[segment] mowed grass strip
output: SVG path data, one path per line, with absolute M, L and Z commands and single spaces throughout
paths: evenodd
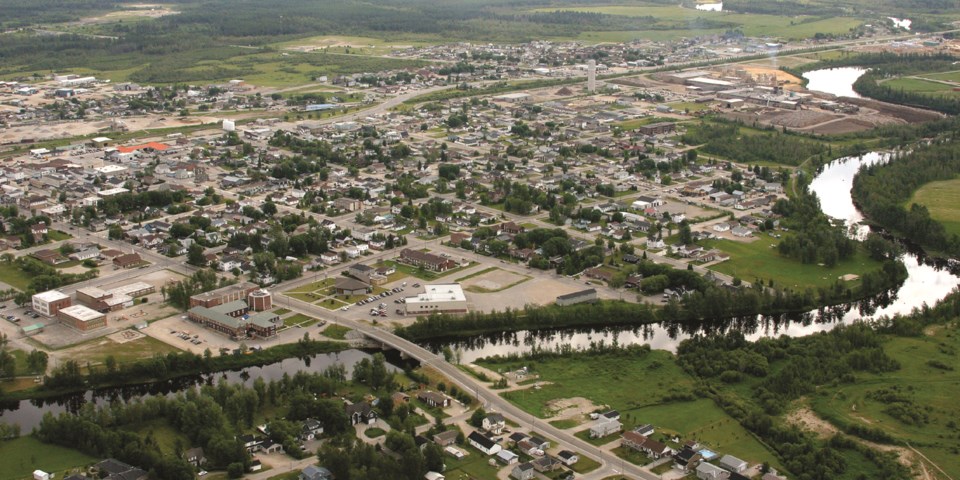
M 943 224 L 948 233 L 960 235 L 960 178 L 951 180 L 931 182 L 918 189 L 907 203 L 905 208 L 909 209 L 912 204 L 917 204 L 925 206 L 933 219 Z
M 79 451 L 41 442 L 32 436 L 25 436 L 11 440 L 0 441 L 0 480 L 17 480 L 25 478 L 32 478 L 32 471 L 39 469 L 49 473 L 56 473 L 57 478 L 63 478 L 68 470 L 89 465 L 98 460 Z

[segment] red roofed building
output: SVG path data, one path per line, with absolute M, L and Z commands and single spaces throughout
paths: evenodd
M 141 150 L 148 151 L 155 151 L 157 152 L 164 151 L 170 148 L 168 145 L 162 143 L 156 142 L 149 142 L 141 145 L 127 146 L 118 146 L 117 151 L 121 153 L 131 153 L 135 151 Z

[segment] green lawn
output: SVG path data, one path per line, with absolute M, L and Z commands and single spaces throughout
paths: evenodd
M 655 460 L 633 449 L 622 447 L 618 447 L 611 450 L 618 457 L 636 465 L 643 466 L 647 465 L 653 462 Z
M 847 274 L 859 275 L 879 269 L 882 265 L 870 259 L 866 253 L 859 249 L 853 257 L 837 264 L 832 269 L 814 264 L 803 264 L 796 260 L 780 255 L 775 247 L 779 240 L 761 232 L 756 240 L 749 243 L 729 240 L 708 240 L 700 243 L 705 247 L 719 249 L 730 255 L 730 260 L 708 267 L 718 272 L 737 277 L 746 282 L 753 282 L 758 278 L 765 280 L 773 279 L 775 288 L 805 289 L 809 287 L 830 287 L 840 277 Z M 852 287 L 859 285 L 859 281 L 851 281 L 846 284 Z
M 27 352 L 20 350 L 11 350 L 10 353 L 15 359 L 15 364 L 16 368 L 14 376 L 35 375 L 43 373 L 29 368 L 27 362 Z
M 942 80 L 947 81 L 960 83 L 960 71 L 954 71 L 950 72 L 945 72 L 939 73 L 925 74 L 919 75 L 925 78 Z
M 285 308 L 280 308 L 275 310 L 272 312 L 278 315 L 283 315 L 290 312 L 290 310 Z
M 582 423 L 574 419 L 565 419 L 561 420 L 557 420 L 549 422 L 552 426 L 561 429 L 567 429 L 576 427 L 582 424 Z
M 953 91 L 954 87 L 950 85 L 942 83 L 915 78 L 898 78 L 883 82 L 883 85 L 898 90 L 934 96 L 948 96 L 952 97 L 960 95 L 960 91 Z
M 600 467 L 600 463 L 581 454 L 579 456 L 579 461 L 571 467 L 573 471 L 581 474 L 585 474 L 593 471 Z
M 55 241 L 67 240 L 73 238 L 70 234 L 57 230 L 48 230 L 47 237 L 52 241 L 57 242 Z
M 365 430 L 364 433 L 368 438 L 375 438 L 380 437 L 386 434 L 386 433 L 383 429 L 372 427 Z
M 497 480 L 497 472 L 501 465 L 498 463 L 496 467 L 490 466 L 487 462 L 488 458 L 481 452 L 473 448 L 460 448 L 469 452 L 462 460 L 458 460 L 447 454 L 444 455 L 444 462 L 447 468 L 444 474 L 445 477 L 452 480 L 473 479 L 478 480 Z
M 288 327 L 292 327 L 296 325 L 307 326 L 311 325 L 318 320 L 303 314 L 298 313 L 292 316 L 291 316 L 284 319 L 284 325 Z
M 38 469 L 57 474 L 57 478 L 63 478 L 68 471 L 77 467 L 84 467 L 98 460 L 75 450 L 43 443 L 29 435 L 12 440 L 0 441 L 0 480 L 17 480 L 25 478 L 30 478 L 33 471 Z
M 960 464 L 955 453 L 960 447 L 960 439 L 957 435 L 960 421 L 960 404 L 956 402 L 957 388 L 960 383 L 960 364 L 956 357 L 960 349 L 960 330 L 955 323 L 951 326 L 928 327 L 927 335 L 916 337 L 893 337 L 884 346 L 885 352 L 902 364 L 899 371 L 881 374 L 860 373 L 854 383 L 821 387 L 818 395 L 810 397 L 810 406 L 819 416 L 838 424 L 855 424 L 878 428 L 901 441 L 910 443 L 954 478 L 960 478 Z M 897 388 L 904 401 L 903 410 L 918 412 L 926 416 L 926 422 L 906 422 L 890 414 L 892 405 L 876 400 L 870 393 Z
M 347 327 L 340 325 L 334 324 L 330 324 L 323 330 L 322 334 L 327 337 L 332 339 L 341 340 L 345 340 L 346 334 L 352 330 Z
M 932 182 L 923 186 L 915 192 L 913 196 L 905 205 L 908 210 L 911 204 L 920 204 L 925 206 L 933 219 L 943 224 L 949 234 L 960 234 L 960 178 L 951 180 Z
M 106 337 L 96 338 L 71 347 L 63 352 L 70 358 L 76 360 L 83 366 L 88 362 L 94 365 L 102 364 L 108 356 L 113 356 L 117 363 L 127 363 L 153 357 L 155 355 L 165 355 L 169 353 L 181 353 L 181 350 L 166 343 L 148 336 L 123 343 L 118 343 Z
M 484 274 L 495 271 L 500 269 L 497 267 L 490 267 L 485 269 L 478 271 L 456 279 L 455 282 L 461 282 L 471 278 L 477 277 Z
M 161 419 L 157 419 L 142 423 L 137 424 L 136 428 L 129 429 L 143 437 L 152 437 L 161 453 L 165 455 L 177 455 L 181 453 L 176 451 L 178 443 L 183 448 L 189 448 L 191 443 L 187 436 L 177 431 L 173 428 L 165 421 Z
M 29 275 L 19 269 L 12 263 L 0 262 L 0 281 L 8 284 L 22 291 L 27 289 L 32 279 Z

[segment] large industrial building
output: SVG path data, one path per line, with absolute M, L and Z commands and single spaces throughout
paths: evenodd
M 406 315 L 422 315 L 435 313 L 450 314 L 462 314 L 468 311 L 467 299 L 459 283 L 442 284 L 424 285 L 425 292 L 413 297 L 405 297 L 404 310 Z
M 557 306 L 567 306 L 582 303 L 592 303 L 598 301 L 598 294 L 596 289 L 589 289 L 557 296 L 556 301 Z
M 35 312 L 48 317 L 55 317 L 60 309 L 71 306 L 71 298 L 62 292 L 55 290 L 34 294 L 32 300 L 32 307 Z
M 59 310 L 57 315 L 61 322 L 78 330 L 82 331 L 86 331 L 106 326 L 106 316 L 102 313 L 81 305 L 73 305 Z

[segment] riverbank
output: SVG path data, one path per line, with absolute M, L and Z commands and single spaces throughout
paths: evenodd
M 318 354 L 340 352 L 351 348 L 347 342 L 301 340 L 296 343 L 280 345 L 260 350 L 248 350 L 243 353 L 233 353 L 216 356 L 201 356 L 188 352 L 165 355 L 118 366 L 113 369 L 96 369 L 85 375 L 80 373 L 80 366 L 69 360 L 45 377 L 44 383 L 33 388 L 6 393 L 0 397 L 0 401 L 13 401 L 56 398 L 90 390 L 145 385 L 218 372 L 235 370 L 272 364 L 290 358 L 303 358 Z

